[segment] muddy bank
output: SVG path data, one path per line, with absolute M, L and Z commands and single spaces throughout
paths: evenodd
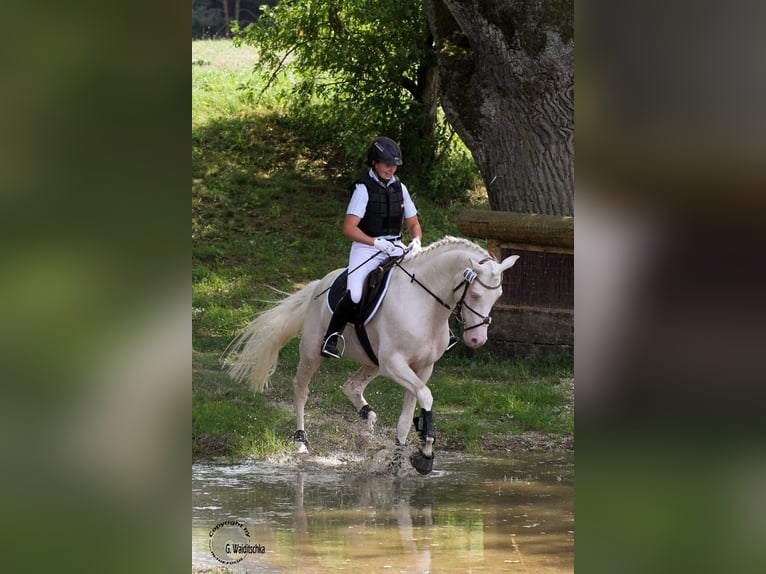
M 395 426 L 378 422 L 372 432 L 368 429 L 366 422 L 350 413 L 328 415 L 312 411 L 307 417 L 307 430 L 313 453 L 346 452 L 352 453 L 367 449 L 391 449 L 395 443 L 396 430 Z M 559 435 L 549 434 L 536 431 L 527 431 L 522 433 L 502 432 L 491 432 L 482 436 L 481 453 L 574 451 L 574 438 L 573 434 Z M 436 450 L 466 452 L 465 446 L 456 440 L 446 440 L 444 436 L 440 436 L 437 417 L 436 424 L 437 439 L 435 446 Z M 409 437 L 409 445 L 418 444 L 419 438 L 413 430 Z M 281 407 L 292 412 L 292 406 L 288 403 L 280 403 Z
M 292 435 L 283 437 L 283 450 L 264 458 L 280 466 L 313 467 L 332 467 L 354 472 L 398 474 L 412 470 L 408 463 L 403 468 L 391 468 L 392 460 L 396 454 L 395 442 L 396 430 L 393 425 L 377 424 L 371 432 L 366 422 L 352 414 L 330 415 L 312 413 L 308 426 L 309 454 L 297 455 L 293 450 Z M 519 433 L 490 433 L 482 437 L 481 454 L 565 453 L 574 451 L 574 435 L 554 435 L 533 431 Z M 467 453 L 467 449 L 457 441 L 447 441 L 440 437 L 437 425 L 437 438 L 435 446 L 437 461 L 441 454 L 452 453 Z M 227 445 L 225 440 L 217 439 L 210 447 L 210 456 L 197 457 L 197 460 L 223 460 L 227 458 Z M 419 436 L 413 431 L 404 450 L 400 453 L 406 461 L 419 444 Z M 284 409 L 289 409 L 288 404 L 283 404 Z
M 410 457 L 418 448 L 418 443 L 413 441 L 404 447 L 396 447 L 391 440 L 376 433 L 376 436 L 356 437 L 355 448 L 340 450 L 313 452 L 302 454 L 288 453 L 267 457 L 268 463 L 283 469 L 291 468 L 313 472 L 331 469 L 336 472 L 351 473 L 357 475 L 381 475 L 401 477 L 418 478 L 417 474 L 409 461 Z M 550 437 L 537 433 L 527 433 L 503 438 L 498 437 L 481 454 L 473 455 L 460 449 L 448 448 L 435 448 L 434 470 L 437 475 L 445 459 L 453 459 L 465 456 L 508 458 L 535 456 L 549 454 L 554 457 L 559 456 L 570 456 L 573 452 L 573 437 Z

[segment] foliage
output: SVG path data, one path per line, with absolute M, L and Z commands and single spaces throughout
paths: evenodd
M 232 28 L 236 45 L 248 44 L 258 48 L 261 56 L 255 67 L 262 89 L 249 92 L 257 103 L 266 91 L 276 89 L 292 115 L 304 125 L 321 145 L 339 147 L 347 161 L 357 161 L 360 169 L 366 146 L 376 135 L 387 135 L 400 142 L 406 160 L 399 173 L 409 187 L 446 203 L 461 199 L 478 180 L 478 171 L 461 141 L 453 136 L 444 121 L 438 121 L 436 113 L 436 93 L 432 84 L 435 72 L 435 53 L 419 0 L 354 0 L 342 3 L 322 3 L 299 0 L 266 8 L 257 22 L 242 28 L 235 23 Z M 285 76 L 295 81 L 275 86 L 279 78 Z
M 207 4 L 200 0 L 194 0 L 192 6 L 192 38 L 199 38 L 214 36 L 216 31 L 224 29 L 225 25 L 223 14 L 219 8 Z

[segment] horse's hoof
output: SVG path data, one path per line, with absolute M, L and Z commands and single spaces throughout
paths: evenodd
M 298 454 L 304 454 L 308 453 L 308 442 L 305 431 L 301 430 L 297 430 L 294 436 L 294 443 L 296 450 Z
M 434 458 L 433 456 L 429 457 L 425 456 L 422 450 L 419 449 L 411 454 L 410 458 L 410 462 L 417 472 L 422 475 L 427 475 L 431 473 L 433 469 L 433 462 Z
M 359 416 L 363 419 L 367 421 L 368 425 L 368 429 L 371 433 L 375 431 L 374 430 L 375 424 L 377 420 L 377 415 L 371 407 L 367 404 L 361 408 L 359 412 Z

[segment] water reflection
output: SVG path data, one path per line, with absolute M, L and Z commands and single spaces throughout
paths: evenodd
M 265 554 L 250 555 L 228 569 L 234 572 L 322 572 L 344 570 L 384 572 L 573 572 L 573 463 L 571 454 L 505 458 L 481 458 L 444 454 L 432 476 L 396 478 L 345 471 L 330 462 L 317 460 L 277 464 L 258 462 L 233 466 L 193 465 L 193 565 L 220 566 L 209 549 L 209 531 L 223 520 L 239 520 L 247 525 L 251 543 L 265 546 Z

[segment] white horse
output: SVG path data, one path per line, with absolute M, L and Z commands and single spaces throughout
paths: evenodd
M 404 399 L 397 427 L 396 445 L 405 446 L 417 402 L 421 408 L 420 417 L 414 420 L 422 441 L 421 446 L 409 459 L 419 473 L 426 474 L 432 471 L 435 433 L 432 416 L 433 396 L 427 385 L 435 363 L 447 349 L 450 337 L 448 321 L 453 311 L 464 325 L 463 340 L 469 348 L 478 348 L 486 342 L 491 309 L 501 294 L 502 272 L 513 266 L 519 256 L 510 256 L 499 264 L 481 247 L 467 240 L 449 236 L 428 246 L 393 269 L 388 290 L 376 313 L 366 326 L 368 336 L 379 362 L 376 366 L 362 347 L 352 327 L 345 329 L 345 356 L 362 365 L 341 388 L 373 430 L 377 416 L 363 396 L 364 389 L 378 374 L 392 379 L 405 389 Z M 320 349 L 331 314 L 324 293 L 343 269 L 337 269 L 320 280 L 313 281 L 271 309 L 263 312 L 243 329 L 231 345 L 233 358 L 229 363 L 229 374 L 237 381 L 248 380 L 255 391 L 263 391 L 276 367 L 280 349 L 301 332 L 299 364 L 293 382 L 295 411 L 298 427 L 293 440 L 299 452 L 308 452 L 304 421 L 304 410 L 310 381 L 321 361 Z

